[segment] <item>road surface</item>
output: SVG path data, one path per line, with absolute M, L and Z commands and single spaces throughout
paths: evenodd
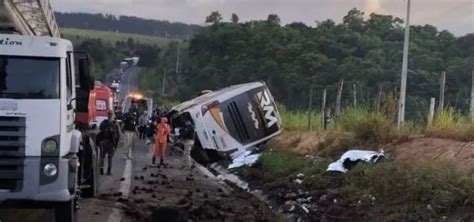
M 199 165 L 191 169 L 183 169 L 181 149 L 170 146 L 168 149 L 167 168 L 150 167 L 150 147 L 142 140 L 136 139 L 132 150 L 132 159 L 124 159 L 124 152 L 130 148 L 121 147 L 117 150 L 113 160 L 112 176 L 100 176 L 100 193 L 97 198 L 83 199 L 79 213 L 80 221 L 89 222 L 121 222 L 144 221 L 170 221 L 174 213 L 182 218 L 196 221 L 223 221 L 224 219 L 234 221 L 270 221 L 274 216 L 267 206 L 251 195 L 239 189 L 232 188 L 216 178 L 205 168 Z M 52 209 L 0 209 L 0 222 L 37 222 L 54 221 Z M 140 68 L 131 68 L 126 71 L 121 82 L 121 89 L 120 98 L 124 98 L 128 93 L 138 89 L 137 84 Z M 110 83 L 110 77 L 105 81 Z

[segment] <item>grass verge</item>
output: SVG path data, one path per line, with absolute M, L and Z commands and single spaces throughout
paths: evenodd
M 360 164 L 346 174 L 342 175 L 327 174 L 326 169 L 330 160 L 310 160 L 303 157 L 281 152 L 266 152 L 255 167 L 244 170 L 243 175 L 248 178 L 259 178 L 260 187 L 272 193 L 274 190 L 285 189 L 295 190 L 304 189 L 312 191 L 321 202 L 322 195 L 332 199 L 338 199 L 338 206 L 345 208 L 344 218 L 363 219 L 388 219 L 420 221 L 439 219 L 463 207 L 474 207 L 474 177 L 460 173 L 451 163 L 433 163 L 414 168 L 397 161 L 388 161 L 375 165 L 368 165 Z M 300 173 L 305 174 L 303 184 L 299 185 L 292 181 Z M 330 203 L 336 203 L 331 200 Z

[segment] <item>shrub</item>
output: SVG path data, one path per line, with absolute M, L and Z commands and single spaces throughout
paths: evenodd
M 441 112 L 437 113 L 431 124 L 429 124 L 425 132 L 425 134 L 428 136 L 451 139 L 468 142 L 470 141 L 474 141 L 474 127 L 472 124 L 470 119 L 466 117 L 461 115 L 450 109 L 451 110 L 445 110 Z

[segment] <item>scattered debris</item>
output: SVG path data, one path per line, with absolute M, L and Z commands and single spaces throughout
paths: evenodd
M 231 156 L 233 160 L 232 165 L 231 163 L 228 167 L 228 169 L 231 169 L 241 167 L 246 165 L 247 166 L 252 166 L 257 162 L 261 155 L 262 154 L 252 154 L 252 151 L 247 151 L 243 152 L 237 153 Z
M 328 167 L 327 171 L 339 172 L 346 173 L 350 168 L 354 166 L 359 162 L 364 162 L 373 164 L 377 162 L 381 159 L 384 158 L 384 151 L 382 150 L 379 152 L 373 151 L 355 150 L 352 150 L 345 152 L 340 159 L 335 162 L 331 163 Z

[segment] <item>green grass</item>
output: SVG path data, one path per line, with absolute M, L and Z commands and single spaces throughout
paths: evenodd
M 469 118 L 458 113 L 453 110 L 444 110 L 444 111 L 437 113 L 433 120 L 426 129 L 425 134 L 429 136 L 456 140 L 463 141 L 467 142 L 474 141 L 474 126 Z
M 309 116 L 307 111 L 299 111 L 291 110 L 287 109 L 284 105 L 279 104 L 278 106 L 280 115 L 281 116 L 284 128 L 290 130 L 307 130 L 308 128 L 308 120 Z M 321 129 L 321 117 L 320 113 L 314 112 L 311 117 L 312 129 L 314 130 Z
M 134 40 L 144 44 L 148 44 L 160 46 L 166 46 L 171 42 L 176 40 L 166 38 L 135 34 L 125 33 L 111 32 L 91 30 L 68 28 L 61 29 L 61 33 L 64 38 L 69 39 L 74 42 L 79 41 L 86 39 L 101 39 L 108 42 L 114 44 L 119 41 L 126 42 L 130 37 Z
M 276 177 L 281 176 L 286 176 L 293 173 L 298 170 L 304 167 L 306 161 L 302 161 L 300 157 L 294 154 L 277 152 L 265 152 L 261 157 L 259 161 L 261 162 L 263 169 L 271 175 Z

